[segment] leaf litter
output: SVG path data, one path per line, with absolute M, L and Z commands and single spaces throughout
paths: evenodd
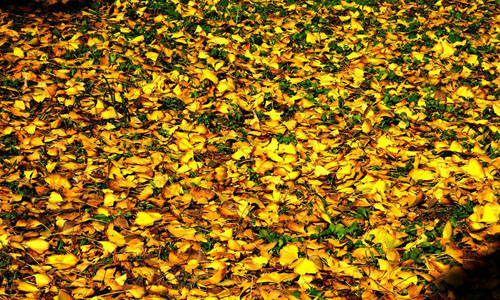
M 88 3 L 79 10 L 52 0 L 16 12 L 9 8 L 0 9 L 1 55 L 0 100 L 0 295 L 10 298 L 99 299 L 133 298 L 142 299 L 418 299 L 455 297 L 452 289 L 462 285 L 471 254 L 488 255 L 498 249 L 499 217 L 499 114 L 499 13 L 496 1 L 322 1 L 180 1 L 138 0 Z

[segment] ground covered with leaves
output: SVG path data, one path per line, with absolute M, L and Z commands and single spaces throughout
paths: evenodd
M 5 7 L 0 10 L 0 295 L 5 298 L 90 299 L 394 299 L 455 298 L 474 267 L 474 258 L 492 254 L 498 248 L 500 179 L 499 66 L 500 17 L 498 1 L 386 1 L 364 0 L 207 1 L 120 0 L 109 2 L 51 6 Z M 498 280 L 474 288 L 485 288 L 489 299 L 498 295 Z

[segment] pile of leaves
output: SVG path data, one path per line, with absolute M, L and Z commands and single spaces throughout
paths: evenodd
M 453 289 L 463 285 L 473 257 L 490 254 L 498 248 L 500 175 L 499 72 L 500 22 L 498 1 L 370 0 L 246 1 L 118 0 L 113 3 L 91 3 L 81 9 L 0 10 L 0 296 L 9 298 L 102 299 L 128 298 L 147 299 L 414 299 L 454 297 Z

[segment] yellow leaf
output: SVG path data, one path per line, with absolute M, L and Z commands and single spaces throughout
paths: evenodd
M 378 138 L 377 147 L 380 148 L 386 148 L 388 146 L 392 146 L 394 144 L 392 140 L 386 135 L 383 135 Z
M 321 213 L 321 215 L 320 215 L 322 219 L 326 221 L 328 223 L 332 223 L 332 222 L 329 216 L 327 216 L 329 215 L 325 213 Z
M 111 242 L 107 241 L 101 241 L 98 243 L 100 243 L 105 251 L 109 253 L 113 253 L 117 247 L 117 245 Z
M 120 276 L 116 278 L 115 277 L 115 281 L 121 286 L 123 286 L 125 283 L 127 278 L 127 274 L 124 274 Z
M 234 87 L 228 80 L 224 79 L 225 80 L 221 80 L 218 85 L 217 88 L 221 93 L 224 93 L 226 91 L 235 89 L 234 88 Z
M 496 115 L 499 116 L 500 116 L 500 101 L 496 101 L 492 103 L 493 110 Z
M 270 282 L 278 284 L 285 281 L 290 281 L 296 278 L 298 276 L 295 274 L 287 273 L 271 272 L 273 273 L 268 273 L 262 274 L 260 278 L 257 281 L 257 283 L 265 283 Z
M 272 151 L 268 151 L 267 154 L 267 155 L 269 158 L 271 160 L 275 162 L 283 162 L 283 158 L 278 154 Z
M 298 259 L 298 254 L 299 250 L 297 246 L 292 244 L 289 244 L 285 246 L 280 250 L 280 255 L 279 262 L 282 266 L 286 266 L 292 263 L 296 260 Z
M 462 85 L 455 91 L 455 95 L 466 98 L 474 98 L 474 93 L 473 93 L 471 88 L 467 86 Z
M 114 108 L 113 107 L 109 107 L 101 113 L 101 118 L 106 120 L 109 119 L 115 119 L 119 117 Z
M 14 103 L 14 107 L 17 109 L 21 110 L 25 110 L 26 107 L 24 101 L 20 100 L 16 100 Z
M 441 39 L 436 45 L 433 49 L 440 57 L 441 58 L 447 58 L 454 55 L 455 50 L 454 46 L 448 43 L 445 39 Z
M 53 174 L 48 176 L 44 179 L 47 184 L 48 184 L 50 188 L 57 190 L 61 189 L 62 188 L 68 189 L 71 188 L 71 185 L 67 179 L 57 174 Z
M 24 53 L 20 48 L 16 47 L 13 50 L 13 55 L 19 57 L 19 58 L 23 58 L 25 57 Z
M 469 160 L 467 164 L 462 167 L 462 170 L 469 175 L 475 179 L 479 181 L 481 181 L 485 179 L 485 173 L 483 168 L 481 164 L 477 159 L 473 158 Z
M 225 268 L 221 268 L 208 279 L 199 281 L 200 284 L 205 286 L 210 285 L 214 285 L 219 283 L 224 277 L 226 273 L 226 269 Z
M 53 255 L 48 257 L 46 263 L 52 265 L 57 268 L 61 269 L 65 269 L 70 268 L 74 266 L 78 263 L 79 260 L 75 255 L 71 254 L 66 254 L 62 255 Z
M 418 169 L 412 169 L 409 173 L 410 178 L 411 178 L 415 181 L 422 180 L 426 181 L 427 180 L 431 180 L 435 179 L 436 175 L 436 174 L 428 170 Z
M 107 230 L 106 233 L 109 240 L 110 241 L 118 245 L 119 246 L 124 246 L 126 243 L 125 237 L 116 231 L 114 229 L 113 225 L 110 225 Z
M 314 172 L 314 176 L 317 177 L 328 175 L 330 174 L 330 171 L 328 170 L 324 167 L 320 165 L 316 165 Z
M 18 286 L 18 290 L 25 292 L 29 292 L 30 293 L 34 292 L 38 292 L 39 290 L 36 286 L 26 282 L 19 282 Z
M 406 288 L 411 284 L 416 285 L 418 281 L 418 277 L 414 274 L 411 272 L 410 272 L 401 271 L 397 273 L 397 276 L 400 278 L 394 280 L 394 285 L 399 287 L 402 288 Z
M 360 57 L 364 54 L 362 54 L 358 52 L 353 52 L 346 57 L 350 60 L 352 60 Z
M 115 201 L 117 201 L 119 200 L 118 196 L 112 193 L 106 193 L 104 196 L 104 205 L 108 207 L 110 207 L 114 205 Z
M 228 44 L 229 44 L 230 41 L 228 39 L 221 37 L 214 37 L 210 39 L 210 42 L 220 45 L 224 45 L 224 46 Z
M 372 235 L 373 237 L 372 243 L 381 243 L 384 247 L 385 248 L 394 248 L 402 244 L 402 241 L 397 238 L 395 234 L 392 230 L 391 228 L 381 227 L 370 230 L 370 231 L 365 234 L 369 239 Z
M 73 300 L 73 297 L 66 292 L 62 290 L 59 290 L 59 292 L 57 298 L 54 300 Z
M 35 279 L 36 285 L 40 287 L 44 287 L 48 285 L 52 280 L 53 279 L 49 276 L 45 274 L 36 274 L 34 275 Z
M 453 229 L 452 225 L 450 221 L 448 221 L 444 227 L 442 235 L 443 240 L 444 239 L 449 239 L 451 238 Z
M 318 39 L 319 39 L 318 36 L 317 36 L 309 31 L 308 31 L 306 35 L 306 42 L 313 44 L 317 43 Z
M 356 258 L 369 258 L 380 255 L 375 249 L 371 248 L 358 248 L 352 251 L 352 256 Z
M 300 275 L 311 274 L 316 274 L 319 270 L 316 264 L 315 263 L 305 258 L 302 258 L 295 267 L 294 270 L 295 273 Z
M 186 238 L 194 236 L 196 233 L 196 229 L 192 228 L 182 228 L 181 226 L 177 225 L 169 225 L 167 228 L 167 229 L 170 233 L 176 237 L 181 238 Z
M 203 77 L 202 78 L 204 79 L 208 79 L 213 82 L 213 83 L 218 84 L 219 81 L 215 73 L 212 71 L 208 69 L 203 69 L 202 73 Z
M 469 56 L 466 61 L 468 63 L 471 65 L 475 66 L 479 65 L 478 56 L 476 55 L 469 55 Z
M 268 257 L 260 256 L 256 256 L 251 258 L 251 262 L 257 266 L 261 266 L 264 267 L 269 262 L 269 258 Z
M 41 254 L 47 250 L 48 250 L 50 245 L 47 241 L 40 239 L 35 239 L 27 242 L 24 244 L 28 247 L 39 254 Z
M 137 285 L 133 285 L 129 287 L 131 288 L 127 290 L 127 294 L 129 294 L 133 297 L 138 299 L 143 298 L 144 294 L 145 296 L 145 291 L 144 287 Z
M 94 290 L 92 288 L 80 287 L 78 288 L 77 288 L 72 291 L 72 295 L 73 295 L 75 299 L 88 299 L 88 297 L 94 294 Z
M 134 38 L 135 39 L 130 40 L 130 44 L 135 45 L 143 41 L 144 41 L 144 37 L 145 36 L 141 35 Z
M 364 79 L 364 70 L 360 68 L 356 68 L 355 70 L 354 68 L 353 79 L 356 81 L 363 81 Z
M 145 227 L 147 226 L 151 226 L 153 225 L 155 221 L 157 221 L 161 219 L 161 214 L 152 212 L 139 212 L 135 221 L 135 223 L 136 225 Z
M 147 52 L 145 55 L 146 57 L 150 59 L 154 62 L 156 62 L 157 58 L 158 58 L 159 54 L 155 52 Z
M 500 209 L 500 205 L 497 203 L 487 203 L 484 207 L 483 215 L 480 221 L 484 223 L 493 224 L 493 223 L 497 223 L 499 221 Z
M 36 130 L 36 126 L 35 124 L 31 124 L 25 127 L 26 132 L 30 134 L 34 134 Z

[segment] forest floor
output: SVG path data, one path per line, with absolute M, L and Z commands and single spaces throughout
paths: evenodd
M 119 0 L 112 2 L 43 6 L 33 3 L 2 5 L 0 14 L 0 298 L 11 299 L 415 299 L 500 299 L 498 254 L 500 175 L 500 8 L 499 1 L 396 0 L 210 1 Z

